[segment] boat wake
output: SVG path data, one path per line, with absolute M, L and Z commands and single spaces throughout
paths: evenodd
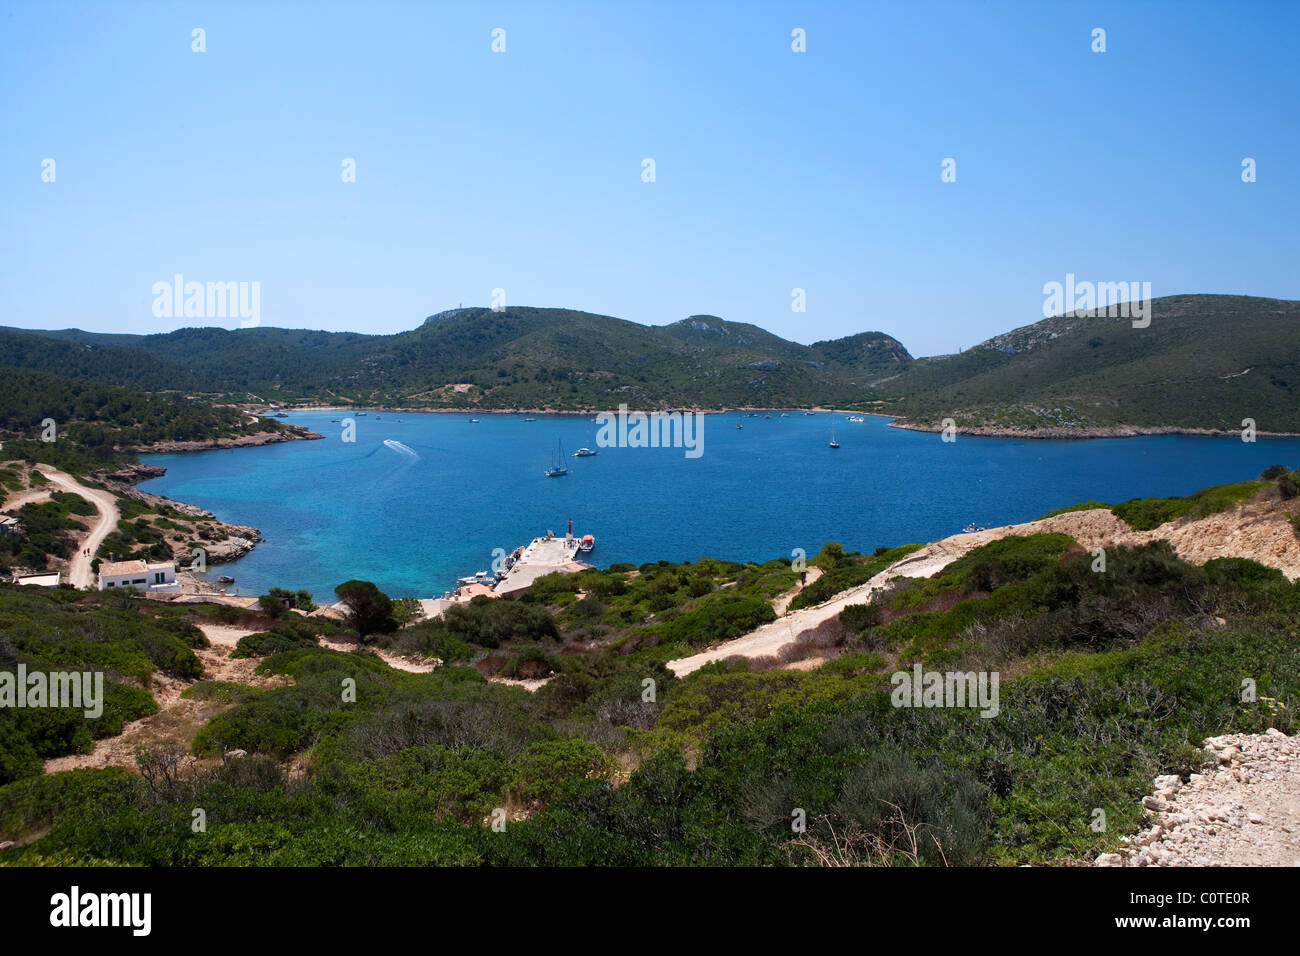
M 387 439 L 383 441 L 384 445 L 402 454 L 414 459 L 419 457 L 417 453 L 408 446 L 396 440 Z

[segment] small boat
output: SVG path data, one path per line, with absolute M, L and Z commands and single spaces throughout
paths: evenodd
M 554 459 L 551 467 L 545 470 L 546 477 L 560 477 L 568 474 L 568 468 L 561 463 L 563 459 L 562 445 L 557 442 L 557 453 Z
M 339 423 L 340 419 L 335 418 L 330 420 L 333 423 Z
M 366 417 L 368 413 L 361 412 L 357 412 L 355 417 Z
M 280 418 L 286 418 L 288 417 L 286 413 L 280 412 L 273 417 Z
M 772 419 L 772 415 L 768 414 L 764 414 L 764 418 L 768 420 Z
M 594 536 L 590 534 L 585 534 L 580 540 L 578 546 L 578 550 L 585 553 L 590 552 L 594 549 L 595 541 Z
M 840 445 L 836 439 L 834 431 L 833 429 L 831 439 L 829 445 L 830 448 L 834 449 L 838 449 Z
M 468 420 L 471 423 L 478 423 L 480 419 L 472 418 Z
M 532 422 L 536 421 L 536 419 L 532 417 L 525 417 L 524 420 L 526 422 Z
M 226 575 L 222 575 L 217 578 L 218 583 L 225 584 L 233 584 L 235 580 L 232 576 Z
M 585 457 L 589 457 L 597 455 L 597 452 L 587 447 L 579 448 L 574 454 L 573 457 L 578 458 Z
M 963 527 L 962 532 L 965 533 L 973 533 L 986 530 L 984 527 L 972 522 Z

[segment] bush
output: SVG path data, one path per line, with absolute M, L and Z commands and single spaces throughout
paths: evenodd
M 292 650 L 300 647 L 317 646 L 319 642 L 315 636 L 300 634 L 291 629 L 278 629 L 274 628 L 270 631 L 260 632 L 244 636 L 237 643 L 236 647 L 230 654 L 231 658 L 265 657 L 283 651 Z
M 986 789 L 964 771 L 932 761 L 920 765 L 907 753 L 897 747 L 885 747 L 875 752 L 852 773 L 840 793 L 837 814 L 861 827 L 871 838 L 868 850 L 907 858 L 914 854 L 920 861 L 932 865 L 963 866 L 979 862 L 989 841 L 989 820 Z
M 1133 499 L 1112 508 L 1112 513 L 1124 520 L 1136 531 L 1152 530 L 1176 519 L 1185 517 L 1193 519 L 1224 511 L 1251 497 L 1267 484 L 1262 480 L 1225 485 L 1212 486 L 1185 497 Z

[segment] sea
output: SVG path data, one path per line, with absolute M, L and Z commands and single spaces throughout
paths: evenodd
M 138 486 L 146 491 L 201 506 L 223 521 L 259 528 L 265 540 L 240 561 L 211 567 L 206 576 L 232 575 L 239 594 L 262 594 L 272 587 L 309 590 L 320 602 L 346 579 L 372 580 L 389 596 L 440 597 L 461 577 L 490 568 L 493 558 L 548 532 L 592 534 L 597 544 L 587 559 L 597 566 L 715 558 L 757 562 L 817 552 L 826 541 L 857 551 L 942 538 L 972 523 L 988 527 L 1030 520 L 1054 509 L 1090 499 L 1116 503 L 1136 497 L 1186 495 L 1208 485 L 1248 480 L 1275 462 L 1300 467 L 1300 438 L 1169 436 L 1076 440 L 1027 440 L 962 436 L 945 443 L 940 435 L 894 428 L 881 416 L 853 422 L 843 413 L 789 411 L 706 415 L 700 425 L 701 448 L 597 447 L 598 424 L 591 416 L 314 410 L 292 413 L 285 420 L 326 436 L 320 440 L 144 457 L 167 472 Z M 558 459 L 569 469 L 561 478 L 544 474 Z M 598 452 L 593 457 L 572 457 L 584 445 Z

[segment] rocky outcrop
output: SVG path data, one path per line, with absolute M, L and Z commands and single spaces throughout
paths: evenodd
M 135 452 L 143 454 L 168 453 L 256 446 L 299 440 L 318 440 L 324 437 L 302 426 L 286 425 L 280 430 L 253 433 L 230 437 L 216 438 L 197 441 L 166 441 L 133 448 Z
M 1142 804 L 1154 823 L 1133 837 L 1126 837 L 1120 852 L 1101 854 L 1093 864 L 1100 866 L 1300 866 L 1300 739 L 1272 728 L 1260 735 L 1234 734 L 1205 739 L 1203 746 L 1209 758 L 1202 772 L 1190 774 L 1186 782 L 1174 774 L 1154 778 L 1154 793 L 1143 798 Z
M 229 525 L 219 522 L 215 522 L 220 533 L 226 536 L 221 539 L 200 543 L 206 555 L 206 564 L 213 565 L 232 562 L 248 554 L 263 540 L 258 529 L 253 527 Z M 174 549 L 174 557 L 180 567 L 190 567 L 193 561 L 193 552 L 186 547 L 181 546 Z
M 133 485 L 145 480 L 162 476 L 166 473 L 166 469 L 158 466 L 136 463 L 122 466 L 112 470 L 103 470 L 94 472 L 93 477 L 101 482 L 112 485 Z

